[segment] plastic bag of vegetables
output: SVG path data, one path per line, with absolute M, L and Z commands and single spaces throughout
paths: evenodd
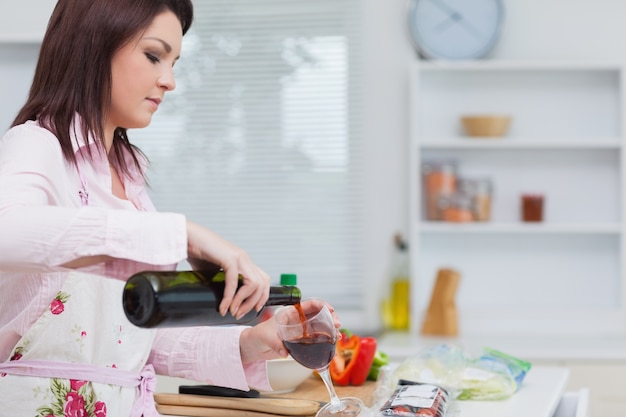
M 461 390 L 457 397 L 460 400 L 496 400 L 508 398 L 516 392 L 521 385 L 526 374 L 531 369 L 531 364 L 527 362 L 491 348 L 483 348 L 483 354 L 479 358 L 468 361 L 463 376 L 461 386 Z
M 531 364 L 522 360 L 490 348 L 484 348 L 481 357 L 473 358 L 460 348 L 453 345 L 444 344 L 423 349 L 416 355 L 405 360 L 386 377 L 385 383 L 388 387 L 395 386 L 401 379 L 419 382 L 438 384 L 447 388 L 453 398 L 460 400 L 497 400 L 507 398 L 514 394 L 522 383 L 525 375 L 530 370 Z

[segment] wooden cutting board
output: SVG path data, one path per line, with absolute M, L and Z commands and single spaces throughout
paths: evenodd
M 313 376 L 304 382 L 293 392 L 282 394 L 265 394 L 258 398 L 237 398 L 193 395 L 185 394 L 166 394 L 160 393 L 154 394 L 158 412 L 165 415 L 171 415 L 201 417 L 266 417 L 289 416 L 314 416 L 323 402 L 329 401 L 329 397 L 323 382 L 319 377 Z M 370 407 L 376 383 L 369 381 L 361 386 L 356 387 L 350 386 L 344 387 L 336 386 L 336 392 L 340 397 L 353 396 L 360 398 Z
M 302 399 L 270 398 L 238 398 L 183 394 L 155 394 L 155 400 L 161 408 L 160 413 L 166 405 L 170 410 L 169 414 L 176 414 L 179 407 L 188 408 L 218 409 L 242 412 L 271 413 L 276 415 L 299 416 L 304 416 L 315 414 L 320 406 L 320 402 Z M 203 416 L 206 414 L 193 414 Z
M 199 417 L 280 417 L 282 414 L 269 413 L 252 411 L 229 409 L 186 406 L 174 406 L 157 404 L 156 408 L 160 415 L 180 416 Z M 316 413 L 310 414 L 300 417 L 314 417 Z

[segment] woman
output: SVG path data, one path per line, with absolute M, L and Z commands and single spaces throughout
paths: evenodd
M 127 129 L 147 126 L 167 92 L 176 88 L 172 69 L 181 52 L 182 39 L 193 19 L 191 0 L 59 0 L 50 20 L 43 43 L 28 100 L 0 142 L 0 330 L 0 416 L 96 415 L 130 416 L 156 415 L 150 391 L 154 389 L 154 372 L 246 390 L 250 386 L 269 390 L 264 360 L 287 355 L 272 320 L 253 327 L 166 329 L 156 331 L 134 328 L 126 320 L 121 309 L 121 292 L 125 279 L 140 269 L 172 269 L 185 258 L 197 269 L 207 262 L 220 265 L 226 271 L 227 291 L 219 311 L 240 317 L 252 309 L 260 309 L 268 298 L 269 278 L 242 250 L 207 229 L 176 213 L 157 213 L 146 193 L 144 175 L 147 159 L 127 138 Z M 235 294 L 237 274 L 244 276 L 244 284 Z

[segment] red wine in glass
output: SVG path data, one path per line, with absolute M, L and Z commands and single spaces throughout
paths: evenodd
M 326 367 L 332 361 L 335 351 L 335 345 L 334 338 L 327 334 L 322 332 L 314 332 L 302 337 L 283 341 L 287 350 L 294 359 L 306 367 L 313 369 L 321 369 Z
M 334 389 L 328 367 L 335 353 L 335 345 L 337 338 L 337 332 L 333 316 L 324 303 L 319 300 L 308 299 L 306 308 L 303 303 L 295 305 L 295 309 L 288 307 L 279 310 L 274 316 L 282 339 L 286 349 L 296 361 L 306 367 L 317 370 L 325 385 L 330 396 L 330 402 L 319 409 L 315 417 L 364 417 L 370 414 L 363 401 L 355 397 L 347 397 L 339 398 Z

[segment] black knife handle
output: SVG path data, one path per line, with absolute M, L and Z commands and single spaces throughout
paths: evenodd
M 231 397 L 250 398 L 258 398 L 260 395 L 259 391 L 255 390 L 244 391 L 242 390 L 232 388 L 209 385 L 181 385 L 179 388 L 179 394 L 186 394 L 203 395 L 212 396 Z

